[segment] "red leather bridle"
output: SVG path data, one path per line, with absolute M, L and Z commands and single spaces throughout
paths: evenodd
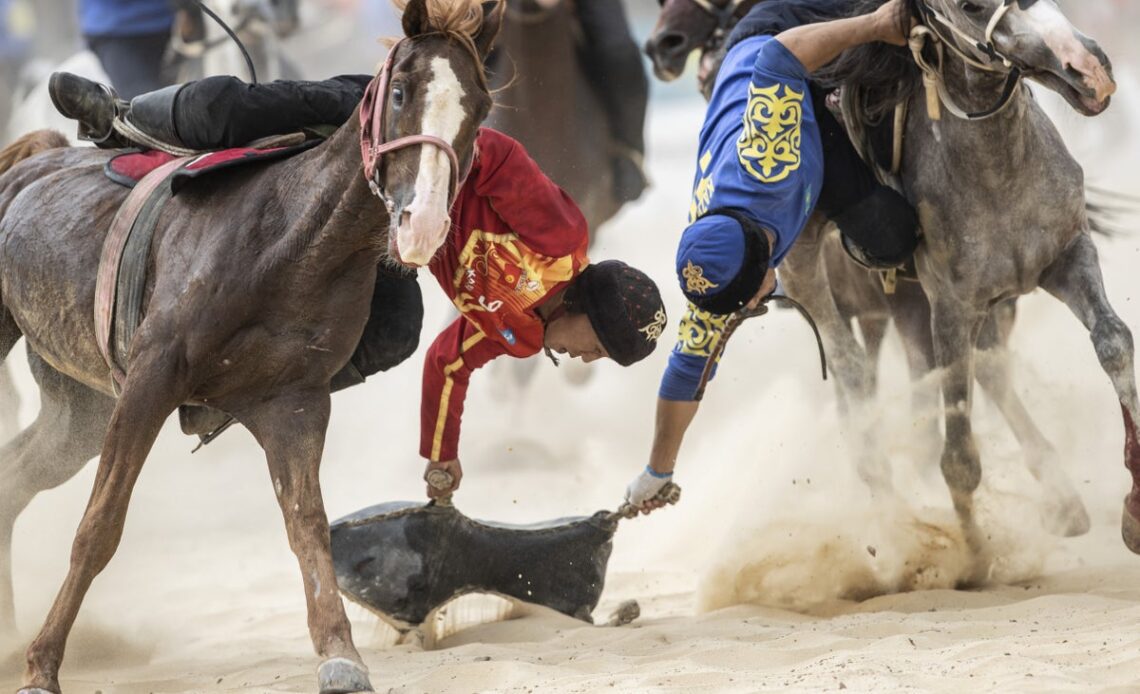
M 416 145 L 431 145 L 437 147 L 447 155 L 451 166 L 451 184 L 449 204 L 453 203 L 470 169 L 470 164 L 461 176 L 459 160 L 452 144 L 436 136 L 424 134 L 409 135 L 385 142 L 387 101 L 390 76 L 396 55 L 404 44 L 410 42 L 411 38 L 403 38 L 391 48 L 379 73 L 367 86 L 360 106 L 361 146 L 364 174 L 373 193 L 390 205 L 379 180 L 379 170 L 383 154 Z M 458 37 L 461 45 L 468 49 L 476 63 L 481 62 L 477 52 L 466 37 Z

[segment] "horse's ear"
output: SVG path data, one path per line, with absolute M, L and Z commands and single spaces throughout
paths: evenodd
M 485 60 L 489 54 L 500 31 L 506 7 L 506 3 L 502 0 L 491 0 L 482 4 L 483 18 L 483 24 L 474 41 L 481 57 Z
M 409 38 L 421 35 L 428 32 L 428 17 L 427 0 L 409 0 L 404 10 L 402 18 L 402 23 L 405 34 Z

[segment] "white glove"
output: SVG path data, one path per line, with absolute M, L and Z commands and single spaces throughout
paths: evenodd
M 672 481 L 673 473 L 664 474 L 653 471 L 650 467 L 646 466 L 636 478 L 627 486 L 626 495 L 626 501 L 636 507 L 640 508 L 648 501 L 653 500 L 665 485 Z

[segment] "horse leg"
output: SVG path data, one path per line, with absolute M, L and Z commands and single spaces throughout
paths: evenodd
M 889 324 L 889 319 L 879 315 L 864 315 L 857 318 L 868 362 L 871 368 L 871 392 L 877 392 L 877 375 L 882 346 Z
M 902 282 L 897 287 L 896 292 L 887 299 L 891 314 L 902 341 L 910 377 L 914 387 L 911 396 L 911 410 L 919 416 L 915 426 L 916 439 L 920 445 L 919 454 L 923 471 L 933 475 L 934 464 L 944 443 L 938 422 L 939 402 L 939 382 L 927 378 L 934 369 L 935 361 L 933 338 L 931 328 L 931 306 L 922 288 L 917 282 Z
M 35 421 L 0 449 L 0 639 L 15 632 L 11 563 L 11 545 L 15 520 L 38 492 L 58 486 L 71 478 L 92 458 L 98 454 L 115 400 L 74 381 L 54 370 L 34 354 L 29 353 L 29 364 L 41 391 L 41 409 Z
M 832 371 L 848 399 L 848 413 L 859 438 L 856 466 L 860 477 L 875 494 L 893 492 L 889 463 L 877 445 L 871 406 L 874 396 L 874 374 L 865 351 L 856 338 L 850 321 L 845 321 L 835 302 L 825 265 L 822 243 L 827 225 L 818 218 L 805 229 L 782 265 L 780 277 L 789 295 L 802 304 L 818 325 Z
M 323 660 L 318 672 L 320 694 L 340 694 L 346 692 L 372 691 L 367 671 L 352 641 L 351 630 L 340 596 L 331 554 L 329 525 L 322 499 L 319 472 L 330 410 L 330 398 L 326 389 L 322 392 L 291 393 L 258 405 L 257 409 L 239 414 L 239 419 L 253 434 L 265 451 L 274 487 L 284 519 L 290 545 L 300 565 L 307 604 L 309 628 L 315 651 Z
M 1140 554 L 1140 438 L 1137 431 L 1140 415 L 1134 368 L 1134 346 L 1131 332 L 1112 308 L 1107 298 L 1096 249 L 1090 237 L 1083 232 L 1042 275 L 1040 285 L 1068 306 L 1089 331 L 1100 364 L 1110 378 L 1121 405 L 1125 431 L 1125 464 L 1132 477 L 1132 489 L 1125 499 L 1122 528 L 1124 542 L 1132 552 Z
M 58 674 L 68 636 L 83 599 L 93 580 L 109 562 L 119 544 L 133 487 L 165 419 L 186 397 L 179 374 L 183 371 L 165 355 L 162 359 L 154 357 L 166 350 L 139 351 L 132 359 L 131 368 L 110 420 L 91 497 L 75 536 L 68 574 L 39 634 L 28 649 L 24 692 L 60 692 Z
M 973 494 L 981 482 L 981 463 L 971 426 L 972 388 L 974 377 L 974 349 L 984 316 L 977 313 L 970 307 L 954 300 L 934 298 L 932 308 L 932 329 L 937 366 L 943 370 L 942 385 L 945 425 L 945 440 L 941 460 L 941 469 L 968 543 L 978 558 L 984 557 L 984 542 L 975 520 Z M 978 562 L 979 569 L 985 562 Z
M 1010 355 L 1006 347 L 1016 312 L 1016 302 L 1008 301 L 994 307 L 984 323 L 978 342 L 978 365 L 976 378 L 989 398 L 996 404 L 1025 453 L 1026 466 L 1045 491 L 1045 502 L 1042 512 L 1042 522 L 1051 533 L 1066 537 L 1074 537 L 1087 533 L 1090 526 L 1090 519 L 1078 493 L 1061 467 L 1054 447 L 1037 426 L 1012 384 Z
M 19 423 L 19 417 L 20 397 L 13 378 L 10 364 L 2 364 L 0 368 L 0 442 L 9 440 L 20 430 Z

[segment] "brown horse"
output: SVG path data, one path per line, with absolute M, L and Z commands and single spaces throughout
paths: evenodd
M 368 676 L 355 647 L 336 583 L 318 474 L 330 408 L 330 378 L 347 363 L 368 317 L 377 267 L 387 252 L 418 264 L 430 258 L 445 239 L 454 178 L 471 160 L 476 131 L 492 104 L 481 69 L 501 21 L 502 5 L 409 0 L 402 18 L 407 38 L 393 49 L 390 80 L 376 95 L 386 126 L 365 144 L 405 145 L 384 155 L 375 177 L 376 196 L 362 172 L 362 125 L 355 117 L 323 144 L 284 162 L 241 169 L 186 185 L 164 208 L 152 246 L 144 316 L 129 348 L 129 365 L 118 398 L 95 336 L 94 313 L 96 275 L 106 229 L 127 192 L 102 175 L 109 153 L 91 149 L 55 148 L 18 163 L 0 177 L 0 353 L 6 354 L 22 334 L 44 402 L 37 420 L 0 451 L 0 629 L 14 630 L 10 561 L 11 534 L 15 518 L 38 492 L 64 482 L 97 453 L 101 458 L 89 504 L 76 533 L 69 572 L 42 629 L 27 651 L 26 692 L 60 692 L 58 675 L 67 637 L 91 582 L 115 554 L 134 485 L 163 422 L 181 403 L 211 404 L 235 415 L 264 449 L 291 546 L 300 563 L 313 645 L 322 662 L 318 674 L 320 692 L 371 691 Z M 45 148 L 60 144 L 57 135 L 41 132 L 24 138 Z
M 593 240 L 599 227 L 618 213 L 621 203 L 615 198 L 611 163 L 614 144 L 605 124 L 607 120 L 598 97 L 586 78 L 578 57 L 578 34 L 571 0 L 507 0 L 507 10 L 492 67 L 494 86 L 503 88 L 496 95 L 496 104 L 488 119 L 488 124 L 520 141 L 546 174 L 569 194 L 584 213 Z

